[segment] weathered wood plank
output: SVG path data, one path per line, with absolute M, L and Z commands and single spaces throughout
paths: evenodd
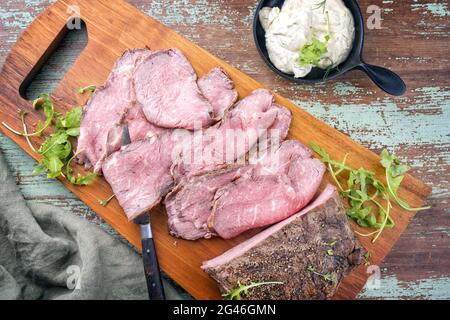
M 400 98 L 387 97 L 376 89 L 365 76 L 357 72 L 349 74 L 337 81 L 312 87 L 293 85 L 273 75 L 260 60 L 253 45 L 251 34 L 251 21 L 256 1 L 235 0 L 231 1 L 168 1 L 164 0 L 150 1 L 130 1 L 141 9 L 207 49 L 298 104 L 374 151 L 386 147 L 413 163 L 413 174 L 433 186 L 433 195 L 428 202 L 434 207 L 425 213 L 419 213 L 382 266 L 383 283 L 380 291 L 367 290 L 361 294 L 361 298 L 395 297 L 450 298 L 449 272 L 450 268 L 448 240 L 450 232 L 448 197 L 449 198 L 449 142 L 450 106 L 449 102 L 450 76 L 448 46 L 449 27 L 448 21 L 449 12 L 447 2 L 411 1 L 406 4 L 392 1 L 360 2 L 363 9 L 369 4 L 378 4 L 383 10 L 383 30 L 368 30 L 365 51 L 365 57 L 368 62 L 382 65 L 393 69 L 403 76 L 409 87 L 408 94 Z M 1 1 L 0 18 L 2 22 L 0 33 L 0 63 L 22 29 L 27 26 L 37 14 L 53 1 L 29 0 L 25 1 Z M 29 175 L 33 161 L 27 158 L 28 164 L 17 171 L 20 186 L 27 197 L 69 206 L 77 213 L 101 224 L 96 216 L 57 182 L 43 182 L 46 187 L 42 188 L 42 178 L 33 178 Z M 1 149 L 6 152 L 9 161 L 15 168 L 23 158 L 15 147 L 2 136 Z M 49 76 L 48 81 L 54 80 L 54 76 Z M 397 16 L 403 17 L 400 24 Z M 442 288 L 436 291 L 429 288 Z

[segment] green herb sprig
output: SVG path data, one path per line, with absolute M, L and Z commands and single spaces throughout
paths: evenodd
M 99 204 L 103 206 L 104 207 L 106 207 L 115 196 L 115 194 L 111 195 L 108 199 L 98 199 Z
M 235 289 L 231 290 L 227 293 L 222 295 L 224 298 L 224 300 L 239 300 L 244 296 L 248 296 L 248 291 L 253 288 L 266 285 L 281 285 L 285 283 L 281 282 L 263 282 L 255 283 L 253 282 L 247 285 L 244 285 L 239 282 L 238 283 L 238 287 Z
M 333 256 L 334 254 L 334 250 L 332 248 L 336 245 L 337 241 L 338 240 L 334 240 L 327 243 L 323 243 L 327 246 L 331 247 L 331 248 L 326 250 L 326 254 L 330 256 Z
M 2 125 L 12 132 L 18 135 L 26 137 L 39 136 L 51 125 L 54 118 L 56 114 L 53 103 L 48 94 L 42 93 L 37 99 L 33 101 L 33 108 L 37 110 L 38 109 L 43 109 L 46 118 L 45 122 L 39 121 L 37 125 L 36 131 L 32 133 L 22 132 L 15 130 L 8 125 L 4 122 L 2 122 Z M 27 114 L 24 110 L 19 110 L 19 114 L 21 115 L 22 121 L 24 128 L 24 132 L 26 126 L 24 123 L 24 118 Z
M 410 170 L 409 166 L 401 164 L 399 159 L 395 155 L 391 154 L 385 149 L 380 155 L 382 159 L 380 163 L 385 169 L 386 178 L 387 184 L 387 190 L 389 194 L 396 202 L 400 207 L 408 211 L 418 211 L 423 210 L 431 208 L 429 207 L 411 208 L 408 203 L 398 197 L 397 193 L 398 189 L 404 178 L 404 174 Z
M 318 66 L 320 61 L 324 55 L 328 52 L 327 44 L 330 38 L 329 34 L 325 37 L 325 41 L 321 41 L 316 38 L 312 39 L 312 42 L 304 45 L 300 50 L 300 53 L 298 63 L 302 66 L 309 65 Z
M 20 132 L 13 129 L 5 123 L 2 123 L 7 129 L 16 134 L 25 137 L 32 150 L 41 155 L 41 160 L 37 166 L 33 170 L 33 175 L 39 175 L 47 172 L 47 178 L 55 178 L 61 176 L 65 177 L 69 182 L 75 185 L 88 185 L 96 178 L 96 173 L 89 173 L 83 176 L 82 174 L 73 175 L 73 170 L 70 165 L 73 160 L 77 155 L 73 153 L 72 146 L 70 138 L 79 136 L 82 111 L 82 107 L 76 107 L 69 111 L 63 116 L 54 110 L 54 105 L 48 94 L 40 94 L 37 99 L 33 101 L 33 108 L 43 110 L 47 120 L 38 123 L 36 131 L 28 135 L 25 121 L 26 111 L 19 111 L 24 132 Z M 40 136 L 46 129 L 51 127 L 54 129 L 53 133 L 46 137 L 44 142 L 37 150 L 32 146 L 31 142 L 28 138 L 32 136 Z
M 330 24 L 330 20 L 328 12 L 326 12 L 327 29 L 327 33 L 323 42 L 317 38 L 313 38 L 311 43 L 305 44 L 300 50 L 298 61 L 300 66 L 311 65 L 318 67 L 321 60 L 324 59 L 324 55 L 328 52 L 328 43 L 331 38 Z M 323 78 L 324 82 L 328 77 L 332 70 L 336 68 L 330 58 L 326 58 L 331 62 L 330 66 L 326 70 Z M 315 9 L 319 9 L 317 8 L 323 7 L 323 12 L 325 12 L 325 8 L 326 0 L 323 0 Z
M 77 175 L 73 175 L 74 170 L 72 169 L 70 165 L 72 161 L 76 158 L 78 154 L 74 154 L 68 162 L 66 166 L 66 176 L 67 180 L 74 185 L 78 185 L 85 186 L 90 184 L 94 181 L 97 176 L 97 174 L 93 173 L 88 173 L 85 175 L 81 175 L 79 172 Z
M 330 59 L 331 64 L 329 65 L 325 71 L 323 78 L 323 81 L 326 81 L 329 77 L 329 76 L 333 70 L 336 70 L 338 73 L 340 70 L 338 65 L 337 65 Z
M 385 228 L 392 228 L 395 224 L 390 214 L 393 201 L 403 208 L 406 208 L 411 211 L 416 211 L 428 209 L 430 207 L 410 208 L 409 205 L 398 197 L 397 191 L 409 167 L 400 164 L 399 159 L 385 150 L 381 154 L 381 164 L 386 170 L 387 186 L 380 180 L 376 178 L 374 173 L 363 168 L 356 169 L 346 165 L 348 153 L 341 162 L 331 159 L 327 152 L 319 147 L 316 143 L 310 142 L 311 148 L 320 156 L 323 163 L 325 163 L 330 174 L 336 185 L 339 189 L 341 196 L 349 201 L 350 207 L 347 211 L 347 216 L 353 220 L 360 226 L 364 228 L 373 228 L 375 231 L 365 234 L 356 231 L 354 232 L 362 236 L 373 236 L 372 242 L 374 243 L 379 237 Z M 339 182 L 339 178 L 342 174 L 346 174 L 347 180 L 347 186 L 345 187 Z
M 84 94 L 85 92 L 89 92 L 94 93 L 96 91 L 97 87 L 94 85 L 89 85 L 91 86 L 81 87 L 79 88 L 78 91 L 79 94 Z
M 321 277 L 326 281 L 329 282 L 335 282 L 336 280 L 336 274 L 333 272 L 321 273 L 316 271 L 316 267 L 311 265 L 309 265 L 307 269 L 308 272 L 312 273 Z

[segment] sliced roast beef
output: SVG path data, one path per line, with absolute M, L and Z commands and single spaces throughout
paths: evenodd
M 255 174 L 260 175 L 276 175 L 285 174 L 293 162 L 299 160 L 307 159 L 311 158 L 312 154 L 311 150 L 302 144 L 295 140 L 287 140 L 276 146 L 273 146 L 265 151 L 259 158 L 254 159 L 250 158 L 249 161 L 252 164 L 258 164 L 255 168 Z
M 289 131 L 292 119 L 292 115 L 290 110 L 278 104 L 273 104 L 272 108 L 277 108 L 278 112 L 274 122 L 268 131 L 268 141 L 276 139 L 280 142 L 286 139 Z M 275 140 L 276 146 L 277 144 Z
M 222 68 L 215 68 L 204 76 L 200 78 L 198 82 L 203 94 L 213 106 L 215 118 L 219 120 L 223 115 L 224 111 L 231 107 L 236 100 L 238 96 L 232 81 Z M 136 141 L 144 139 L 147 137 L 161 134 L 169 129 L 158 126 L 151 123 L 146 119 L 142 106 L 138 103 L 135 103 L 126 113 L 122 123 L 126 123 L 130 131 L 131 141 Z
M 181 158 L 174 164 L 173 173 L 176 178 L 189 175 L 193 175 L 208 171 L 216 170 L 226 164 L 235 164 L 237 159 L 242 159 L 257 142 L 260 136 L 267 133 L 268 129 L 275 125 L 278 116 L 285 117 L 287 111 L 285 107 L 280 107 L 273 103 L 273 95 L 266 90 L 258 89 L 235 105 L 225 116 L 222 121 L 202 132 L 198 132 L 193 135 L 191 146 L 187 149 L 183 150 Z
M 157 56 L 153 59 L 158 60 L 158 57 L 170 55 L 177 61 L 181 61 L 186 70 L 191 74 L 192 79 L 196 79 L 196 74 L 192 74 L 193 70 L 189 63 L 177 49 L 158 52 L 152 52 L 146 49 L 133 49 L 125 52 L 121 58 L 117 61 L 105 85 L 97 89 L 88 102 L 84 109 L 78 144 L 78 160 L 88 168 L 93 166 L 95 171 L 99 173 L 104 158 L 121 147 L 121 135 L 123 123 L 129 126 L 131 141 L 138 141 L 147 137 L 159 134 L 167 130 L 147 120 L 141 104 L 137 104 L 133 80 L 137 66 L 145 60 L 148 64 L 142 68 L 150 67 L 147 60 L 153 60 L 149 57 Z M 203 97 L 196 83 L 191 83 L 190 87 L 197 91 L 193 100 L 189 98 L 192 92 L 189 88 L 178 88 L 182 91 L 178 97 L 181 101 L 185 99 L 196 101 L 196 99 L 209 108 L 217 110 L 217 119 L 223 115 L 223 111 L 229 108 L 238 96 L 231 80 L 221 68 L 216 68 L 200 79 L 199 82 L 207 98 Z M 160 86 L 160 96 L 170 97 L 175 92 L 169 87 Z M 151 74 L 157 74 L 160 69 L 156 68 L 154 72 L 147 71 Z M 151 95 L 151 92 L 143 92 L 145 96 Z M 160 62 L 155 64 L 160 67 Z M 157 94 L 154 99 L 159 99 Z
M 197 75 L 189 62 L 181 52 L 177 49 L 168 49 L 170 50 L 160 51 L 148 56 L 139 64 L 134 74 L 134 84 L 137 101 L 142 107 L 147 120 L 156 125 L 167 128 L 183 128 L 192 130 L 196 128 L 203 128 L 209 126 L 213 123 L 213 109 L 210 103 L 202 94 L 197 83 Z
M 286 113 L 290 113 L 287 109 L 274 103 L 274 97 L 269 91 L 262 89 L 258 89 L 253 91 L 250 95 L 239 101 L 236 105 L 225 117 L 222 121 L 215 126 L 208 129 L 206 133 L 207 138 L 203 149 L 207 159 L 213 159 L 217 164 L 232 163 L 246 155 L 249 151 L 258 141 L 262 135 L 266 135 L 273 130 L 280 130 L 280 137 L 278 145 L 287 135 L 285 125 L 290 125 L 290 118 L 286 122 Z
M 238 97 L 238 93 L 234 88 L 234 84 L 226 72 L 222 68 L 218 67 L 213 69 L 206 75 L 199 79 L 198 85 L 203 95 L 210 103 L 213 109 L 213 117 L 219 121 L 224 115 L 225 111 L 229 109 L 236 101 Z
M 251 159 L 252 158 L 256 158 L 264 153 L 273 146 L 275 148 L 281 144 L 287 137 L 291 122 L 292 118 L 292 115 L 289 109 L 274 103 L 271 108 L 277 110 L 277 115 L 274 122 L 267 130 L 262 132 L 259 136 L 256 144 L 252 146 L 247 157 Z
M 282 284 L 262 286 L 250 290 L 244 299 L 324 299 L 332 297 L 344 276 L 363 261 L 363 255 L 365 251 L 355 237 L 347 220 L 342 202 L 334 187 L 328 185 L 319 197 L 311 204 L 300 212 L 281 222 L 266 229 L 253 237 L 213 259 L 203 263 L 202 267 L 211 277 L 217 281 L 221 292 L 226 293 L 234 289 L 240 284 L 246 284 L 271 281 L 282 282 Z
M 323 165 L 317 160 L 310 159 L 311 151 L 296 141 L 290 140 L 283 142 L 275 151 L 269 151 L 251 164 L 230 167 L 192 176 L 184 177 L 174 190 L 166 197 L 165 203 L 169 221 L 169 230 L 172 235 L 189 240 L 215 235 L 217 229 L 221 237 L 229 238 L 250 229 L 274 223 L 294 213 L 309 202 L 317 189 L 323 174 Z M 296 178 L 300 181 L 291 181 Z M 298 168 L 300 162 L 302 169 Z M 228 216 L 224 210 L 228 210 Z
M 217 191 L 215 195 L 213 210 L 208 220 L 208 227 L 223 238 L 230 239 L 250 229 L 266 226 L 283 220 L 307 205 L 314 196 L 321 182 L 325 169 L 321 161 L 317 159 L 307 158 L 292 153 L 295 149 L 287 148 L 283 142 L 278 152 L 270 156 L 271 161 L 262 168 L 257 167 L 251 174 L 245 175 L 236 180 Z
M 162 197 L 168 193 L 173 184 L 173 180 L 170 172 L 170 168 L 172 164 L 171 153 L 173 142 L 169 133 L 136 142 L 121 148 L 121 150 L 112 154 L 105 160 L 102 168 L 105 178 L 111 186 L 121 206 L 130 220 L 153 207 L 161 201 Z
M 101 168 L 102 163 L 105 157 L 110 153 L 120 148 L 120 130 L 115 126 L 121 121 L 126 110 L 132 106 L 134 101 L 134 91 L 132 85 L 132 76 L 136 65 L 142 57 L 150 53 L 150 50 L 140 49 L 133 49 L 125 52 L 121 58 L 116 62 L 111 73 L 104 86 L 97 89 L 84 108 L 80 129 L 80 133 L 77 150 L 79 162 L 85 164 L 86 168 L 94 167 L 94 171 L 98 172 Z
M 157 136 L 169 131 L 169 129 L 163 128 L 155 125 L 151 123 L 146 119 L 141 106 L 135 103 L 130 109 L 128 109 L 123 119 L 119 125 L 121 128 L 125 123 L 127 125 L 129 130 L 130 136 L 132 142 L 138 141 L 153 136 Z
M 249 169 L 247 167 L 237 166 L 226 168 L 209 172 L 202 175 L 193 176 L 184 178 L 165 198 L 164 202 L 168 216 L 169 231 L 174 236 L 188 240 L 195 240 L 201 238 L 209 238 L 213 235 L 207 225 L 207 221 L 210 214 L 215 192 L 219 189 L 242 175 L 242 171 Z

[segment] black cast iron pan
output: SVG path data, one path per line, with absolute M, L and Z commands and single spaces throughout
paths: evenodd
M 265 36 L 265 32 L 259 20 L 259 13 L 262 7 L 277 7 L 281 8 L 285 0 L 261 0 L 258 5 L 255 14 L 253 28 L 254 38 L 256 45 L 258 51 L 265 62 L 275 73 L 286 79 L 296 83 L 317 83 L 334 79 L 352 70 L 361 70 L 365 72 L 377 86 L 387 93 L 392 95 L 399 96 L 404 94 L 406 90 L 406 86 L 402 79 L 395 73 L 385 68 L 368 64 L 363 61 L 362 54 L 364 39 L 364 20 L 358 4 L 356 0 L 343 0 L 344 4 L 348 7 L 354 17 L 355 25 L 355 38 L 352 49 L 347 59 L 325 77 L 326 70 L 315 68 L 305 77 L 301 78 L 296 78 L 291 74 L 284 73 L 275 67 L 269 58 L 266 46 Z

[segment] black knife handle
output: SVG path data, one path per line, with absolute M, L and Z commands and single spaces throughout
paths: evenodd
M 142 239 L 142 251 L 144 267 L 145 274 L 149 295 L 150 300 L 165 300 L 165 295 L 163 286 L 158 262 L 154 243 L 153 238 L 148 238 L 146 239 Z

